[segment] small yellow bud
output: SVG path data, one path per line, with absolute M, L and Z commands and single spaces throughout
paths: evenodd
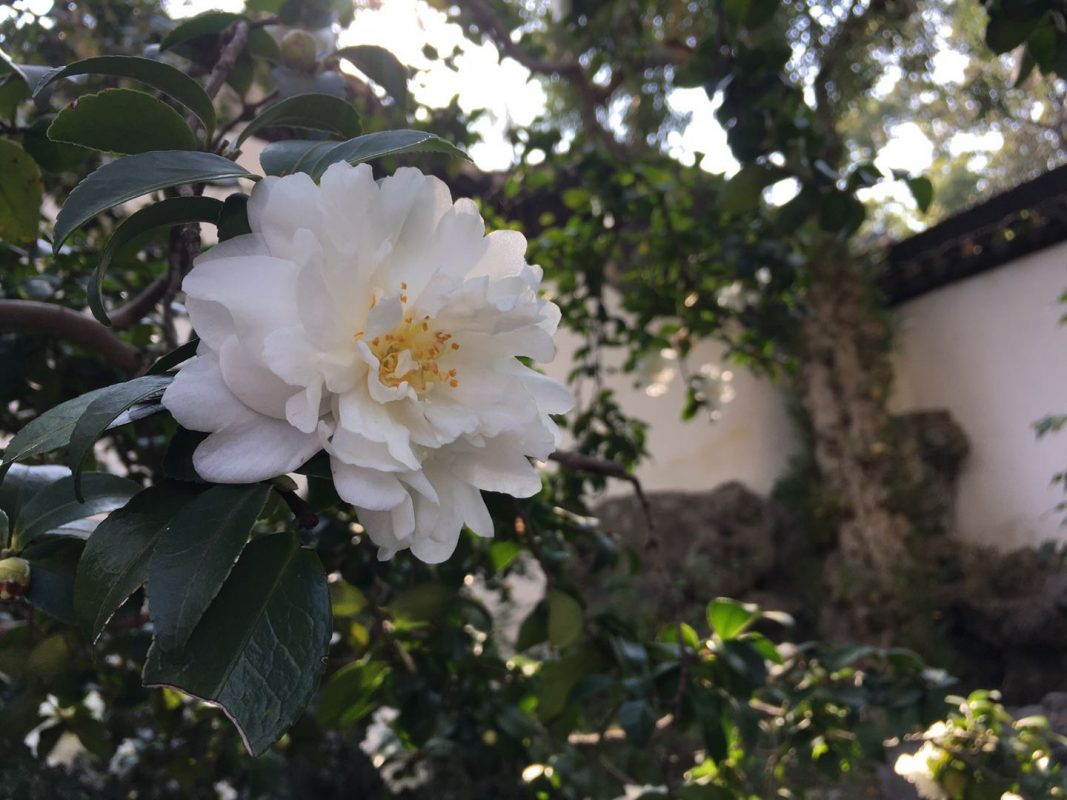
M 0 601 L 6 601 L 20 597 L 24 593 L 30 582 L 30 564 L 23 558 L 13 557 L 0 560 Z

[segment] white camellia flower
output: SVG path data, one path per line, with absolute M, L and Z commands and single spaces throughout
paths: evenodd
M 484 222 L 472 200 L 453 201 L 444 182 L 408 167 L 376 183 L 369 165 L 329 167 L 318 186 L 305 174 L 260 180 L 247 205 L 252 233 L 227 240 L 198 258 L 183 283 L 190 319 L 201 340 L 196 357 L 183 368 L 164 394 L 163 404 L 185 428 L 210 433 L 193 454 L 194 467 L 205 480 L 222 483 L 256 482 L 295 470 L 322 448 L 328 453 L 338 495 L 353 505 L 383 559 L 406 547 L 424 561 L 437 563 L 451 556 L 464 524 L 480 536 L 493 536 L 493 525 L 479 490 L 529 497 L 540 490 L 540 480 L 528 457 L 544 460 L 557 445 L 560 432 L 548 415 L 569 411 L 574 401 L 566 387 L 522 364 L 520 356 L 547 363 L 555 356 L 553 336 L 560 318 L 559 307 L 537 296 L 542 270 L 525 262 L 526 238 L 513 230 L 485 234 Z

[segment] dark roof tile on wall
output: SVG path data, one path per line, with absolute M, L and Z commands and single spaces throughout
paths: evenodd
M 883 288 L 891 305 L 895 305 L 954 282 L 1006 264 L 1025 255 L 1067 240 L 1067 164 L 998 195 L 966 211 L 949 218 L 923 232 L 891 246 Z

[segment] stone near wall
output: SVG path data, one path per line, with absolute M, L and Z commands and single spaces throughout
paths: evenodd
M 781 505 L 750 490 L 739 482 L 728 482 L 708 492 L 658 492 L 649 494 L 650 509 L 657 525 L 654 547 L 646 547 L 649 526 L 640 504 L 634 495 L 608 499 L 594 509 L 603 529 L 614 534 L 640 557 L 640 568 L 628 578 L 630 599 L 641 597 L 642 612 L 649 620 L 703 619 L 705 604 L 714 597 L 722 595 L 757 601 L 765 606 L 790 611 L 797 605 L 784 590 L 793 582 L 781 572 L 803 548 L 802 534 Z

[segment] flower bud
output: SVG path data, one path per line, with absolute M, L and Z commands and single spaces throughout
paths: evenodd
M 30 564 L 23 558 L 13 557 L 0 560 L 0 601 L 7 601 L 21 596 L 29 585 L 30 581 Z
M 286 34 L 281 43 L 281 51 L 284 64 L 291 69 L 307 73 L 314 72 L 317 66 L 317 47 L 315 39 L 309 34 L 302 30 L 293 30 Z

